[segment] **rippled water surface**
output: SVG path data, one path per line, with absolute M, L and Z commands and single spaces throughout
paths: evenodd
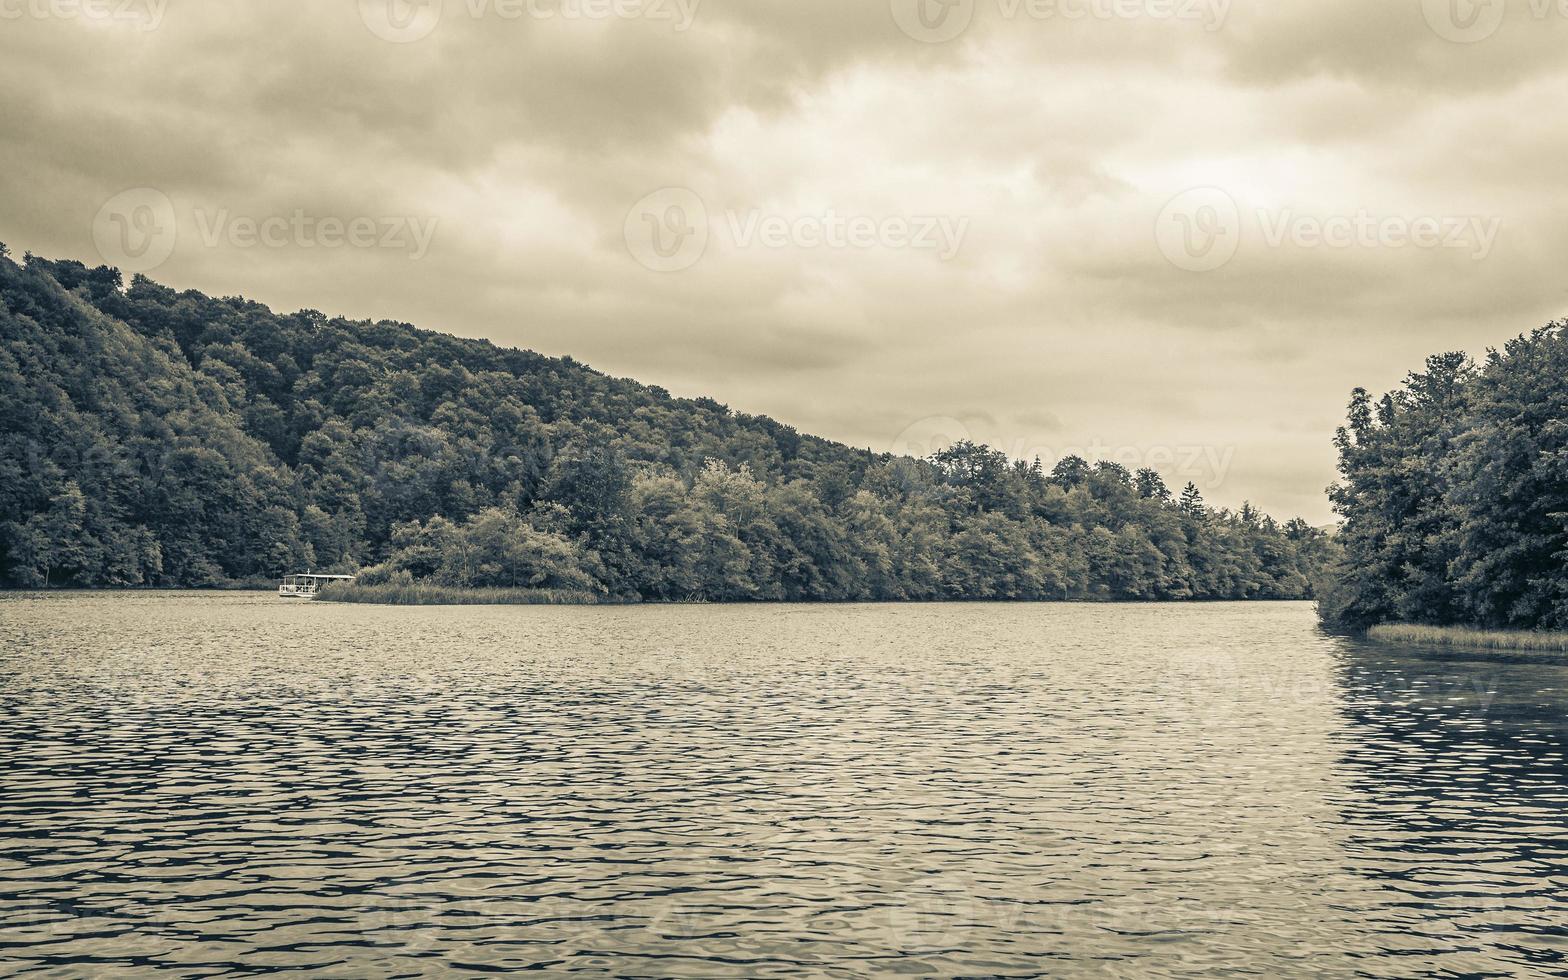
M 509 969 L 632 976 L 1437 975 L 1568 975 L 1568 668 L 1370 646 L 1320 635 L 1308 604 L 396 609 L 285 602 L 261 595 L 69 594 L 0 598 L 0 973 L 69 976 L 287 971 L 325 976 L 483 975 Z

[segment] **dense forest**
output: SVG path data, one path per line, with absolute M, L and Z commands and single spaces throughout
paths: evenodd
M 309 310 L 281 316 L 254 302 L 172 290 L 140 276 L 126 286 L 117 270 L 27 256 L 19 265 L 0 249 L 0 581 L 11 586 L 216 586 L 307 570 L 361 569 L 366 581 L 403 578 L 456 586 L 540 587 L 643 600 L 1198 599 L 1306 597 L 1331 545 L 1299 518 L 1281 525 L 1247 505 L 1237 512 L 1209 508 L 1192 485 L 1176 498 L 1156 472 L 1068 456 L 1049 470 L 967 442 L 922 460 L 851 449 L 705 399 L 678 399 L 659 388 L 605 376 L 576 362 L 381 322 L 348 322 Z
M 1506 629 L 1568 629 L 1568 353 L 1568 323 L 1553 323 L 1491 352 L 1479 366 L 1461 352 L 1433 356 L 1397 390 L 1375 400 L 1362 388 L 1353 393 L 1346 426 L 1337 433 L 1342 479 L 1329 493 L 1346 522 L 1340 535 L 1345 558 L 1333 567 L 1319 607 L 1327 621 L 1355 628 L 1390 622 Z

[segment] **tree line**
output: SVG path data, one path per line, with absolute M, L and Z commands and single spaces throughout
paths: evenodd
M 454 586 L 541 587 L 644 600 L 1230 599 L 1308 597 L 1332 545 L 1300 519 L 1281 524 L 1248 505 L 1237 511 L 1210 508 L 1190 483 L 1178 498 L 1155 471 L 1068 457 L 1048 470 L 967 441 L 920 460 L 859 450 L 804 434 L 774 420 L 596 372 L 576 362 L 383 322 L 350 322 L 308 310 L 284 315 L 243 299 L 174 291 L 138 275 L 127 287 L 115 269 L 0 254 L 0 581 L 12 586 L 212 586 L 306 570 L 360 569 L 368 581 L 399 577 Z
M 1329 492 L 1342 517 L 1343 560 L 1332 564 L 1322 591 L 1320 610 L 1328 622 L 1356 628 L 1390 622 L 1523 630 L 1568 630 L 1568 323 L 1551 323 L 1490 352 L 1479 364 L 1460 352 L 1433 355 L 1396 390 L 1375 399 L 1362 387 L 1353 392 L 1346 423 L 1336 435 L 1342 478 Z

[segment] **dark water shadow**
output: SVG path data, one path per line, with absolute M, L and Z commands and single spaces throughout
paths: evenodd
M 1568 766 L 1562 750 L 1568 739 L 1568 667 L 1508 653 L 1435 649 L 1343 639 L 1335 666 L 1345 724 L 1341 762 L 1350 794 L 1340 805 L 1350 832 L 1345 844 L 1349 868 L 1384 891 L 1389 912 L 1385 929 L 1388 952 L 1426 961 L 1429 968 L 1464 975 L 1493 975 L 1496 963 L 1556 974 L 1568 966 L 1568 810 Z

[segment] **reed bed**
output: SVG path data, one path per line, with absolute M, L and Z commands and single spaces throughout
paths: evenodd
M 1371 627 L 1368 634 L 1371 639 L 1384 642 L 1494 650 L 1518 650 L 1568 653 L 1568 632 L 1491 631 L 1457 627 L 1441 627 L 1407 624 L 1388 624 Z
M 372 585 L 341 583 L 323 586 L 316 601 L 369 604 L 430 606 L 435 605 L 585 605 L 600 604 L 608 601 L 590 593 L 561 590 L 509 588 L 457 588 L 429 584 L 392 582 Z

